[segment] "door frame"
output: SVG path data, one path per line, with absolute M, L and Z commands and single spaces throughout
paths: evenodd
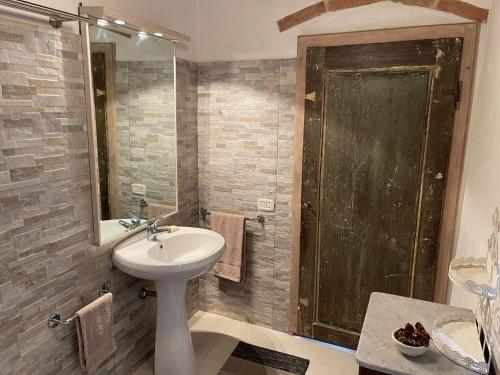
M 106 122 L 107 136 L 108 158 L 108 189 L 111 218 L 119 218 L 120 214 L 118 164 L 118 147 L 116 99 L 116 48 L 114 43 L 90 43 L 90 54 L 95 53 L 102 53 L 105 55 L 106 93 Z
M 480 25 L 476 23 L 455 24 L 388 29 L 369 31 L 303 36 L 298 37 L 296 98 L 294 140 L 292 203 L 291 244 L 290 306 L 288 330 L 290 334 L 301 334 L 298 330 L 298 321 L 300 269 L 301 198 L 303 150 L 305 86 L 307 49 L 311 47 L 330 47 L 348 45 L 459 37 L 463 39 L 462 61 L 459 78 L 462 83 L 460 106 L 455 112 L 454 129 L 450 154 L 450 159 L 443 208 L 436 273 L 434 302 L 446 303 L 448 296 L 448 266 L 456 245 L 464 187 L 462 181 L 462 176 L 472 100 Z

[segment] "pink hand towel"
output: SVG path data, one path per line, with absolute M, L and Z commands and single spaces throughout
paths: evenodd
M 245 217 L 240 215 L 216 212 L 212 212 L 211 217 L 211 229 L 220 234 L 224 237 L 226 244 L 226 249 L 224 254 L 219 261 L 214 267 L 215 276 L 238 282 L 242 282 L 245 274 L 245 265 L 246 261 L 245 256 Z
M 81 367 L 90 373 L 96 371 L 101 363 L 114 353 L 116 348 L 112 331 L 113 325 L 112 300 L 112 293 L 107 293 L 81 309 L 77 312 L 78 318 L 76 322 L 78 339 L 79 353 Z
M 176 208 L 172 206 L 161 204 L 153 203 L 149 203 L 148 208 L 148 219 L 159 218 L 159 217 L 164 216 L 173 212 L 176 211 Z

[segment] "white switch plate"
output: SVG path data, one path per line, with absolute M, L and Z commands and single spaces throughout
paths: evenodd
M 146 196 L 146 185 L 142 184 L 132 184 L 132 193 L 136 195 Z
M 257 203 L 258 211 L 267 212 L 273 212 L 275 208 L 275 204 L 273 200 L 271 199 L 258 199 Z

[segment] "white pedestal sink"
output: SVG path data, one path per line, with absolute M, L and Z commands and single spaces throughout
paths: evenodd
M 198 228 L 180 227 L 178 231 L 171 233 L 162 233 L 158 235 L 158 241 L 147 240 L 145 231 L 126 240 L 115 248 L 113 254 L 113 263 L 121 270 L 126 273 L 139 278 L 155 281 L 157 296 L 157 318 L 155 352 L 155 375 L 196 375 L 196 365 L 190 332 L 188 327 L 185 300 L 185 295 L 187 280 L 199 276 L 211 269 L 225 251 L 225 242 L 223 237 L 217 233 L 212 231 Z

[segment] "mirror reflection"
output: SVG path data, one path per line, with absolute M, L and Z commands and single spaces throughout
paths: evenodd
M 133 34 L 131 30 L 97 26 L 89 26 L 93 93 L 95 110 L 95 146 L 97 150 L 99 183 L 98 193 L 100 229 L 100 243 L 144 224 L 147 219 L 165 216 L 177 212 L 176 123 L 175 98 L 175 50 L 172 42 L 151 36 Z

